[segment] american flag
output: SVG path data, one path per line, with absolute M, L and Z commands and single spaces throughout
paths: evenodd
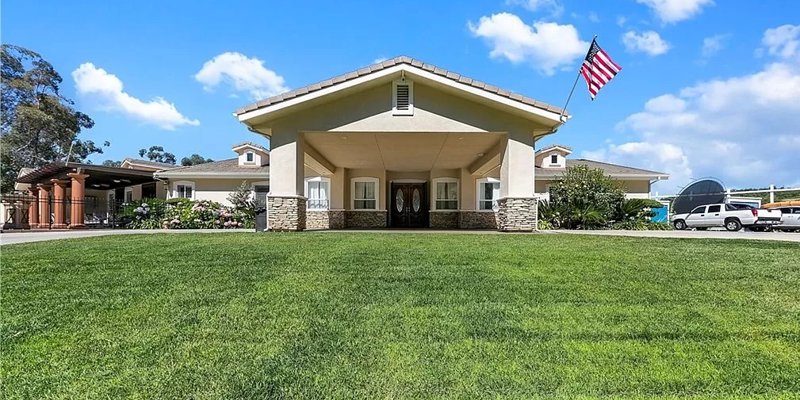
M 595 39 L 593 41 L 585 59 L 581 67 L 580 72 L 587 83 L 588 89 L 593 101 L 601 88 L 611 80 L 622 68 L 611 59 L 605 51 L 600 48 Z

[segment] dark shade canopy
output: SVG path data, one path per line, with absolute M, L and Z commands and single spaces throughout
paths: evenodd
M 101 166 L 89 164 L 57 162 L 44 166 L 18 178 L 18 183 L 37 184 L 50 184 L 52 179 L 60 179 L 69 180 L 68 173 L 81 172 L 88 175 L 86 182 L 86 189 L 94 189 L 107 190 L 145 183 L 154 182 L 153 171 L 144 171 L 133 169 Z
M 684 188 L 674 200 L 672 206 L 673 212 L 677 214 L 688 213 L 696 207 L 701 205 L 723 203 L 725 199 L 725 191 L 723 185 L 718 181 L 711 179 L 704 179 L 695 182 Z

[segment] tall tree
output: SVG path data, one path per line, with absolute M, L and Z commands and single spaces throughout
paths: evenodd
M 117 161 L 108 159 L 108 160 L 103 161 L 102 166 L 109 167 L 120 167 L 122 163 L 121 161 Z
M 215 160 L 209 159 L 211 158 L 206 158 L 198 154 L 192 154 L 191 156 L 182 158 L 181 163 L 182 166 L 188 166 L 201 164 L 213 162 Z
M 68 152 L 72 148 L 70 161 L 84 161 L 89 155 L 102 152 L 102 148 L 89 140 L 84 141 L 77 138 L 81 131 L 92 127 L 95 123 L 89 116 L 73 108 L 74 102 L 61 94 L 59 90 L 62 78 L 49 62 L 43 59 L 38 53 L 18 46 L 3 44 L 1 50 L 0 82 L 2 113 L 0 121 L 0 178 L 2 178 L 1 192 L 7 192 L 12 190 L 19 171 L 23 167 L 37 168 L 52 162 L 66 159 Z
M 176 164 L 176 158 L 174 154 L 164 150 L 163 146 L 152 146 L 148 149 L 143 148 L 139 150 L 139 157 L 146 157 L 151 161 L 152 161 L 170 164 Z

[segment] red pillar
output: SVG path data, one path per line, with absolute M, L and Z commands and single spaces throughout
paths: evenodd
M 50 228 L 50 211 L 49 196 L 51 188 L 51 185 L 43 184 L 38 184 L 39 214 L 39 221 L 38 228 Z
M 84 228 L 85 209 L 84 205 L 85 193 L 85 180 L 89 175 L 77 172 L 68 174 L 66 175 L 72 179 L 71 184 L 71 220 L 69 228 L 72 229 L 77 229 Z
M 67 228 L 65 217 L 66 189 L 66 185 L 70 182 L 66 180 L 52 179 L 53 187 L 53 210 L 54 218 L 53 229 L 63 229 Z
M 36 186 L 32 186 L 28 188 L 29 196 L 33 197 L 29 205 L 28 220 L 29 225 L 31 229 L 38 228 L 39 222 L 39 203 L 38 196 L 39 190 Z

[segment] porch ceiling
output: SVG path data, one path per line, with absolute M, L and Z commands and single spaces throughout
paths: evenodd
M 312 147 L 335 166 L 346 168 L 376 168 L 395 171 L 427 171 L 433 169 L 456 169 L 468 166 L 486 153 L 493 150 L 503 135 L 496 133 L 325 133 L 305 133 L 306 144 Z

